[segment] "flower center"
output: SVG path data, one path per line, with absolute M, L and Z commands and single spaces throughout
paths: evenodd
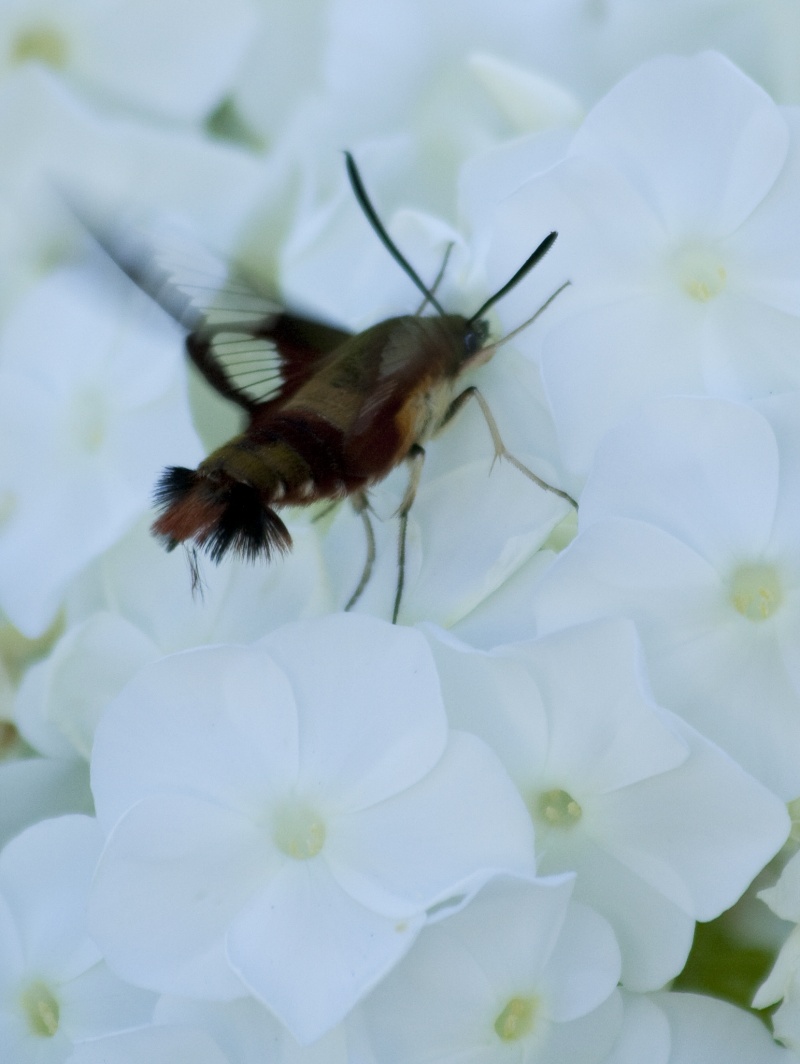
M 305 860 L 317 856 L 324 846 L 326 835 L 325 823 L 318 813 L 307 805 L 297 803 L 284 806 L 277 813 L 275 820 L 274 840 L 279 849 L 288 856 L 297 860 Z
M 510 999 L 496 1019 L 494 1025 L 495 1032 L 501 1040 L 507 1042 L 519 1040 L 526 1036 L 533 1028 L 537 1007 L 537 1002 L 535 998 L 515 997 Z
M 68 47 L 63 35 L 55 28 L 44 25 L 30 27 L 19 32 L 12 45 L 10 56 L 12 63 L 23 63 L 36 60 L 54 69 L 62 69 L 66 64 L 68 56 Z
M 727 283 L 727 272 L 718 255 L 710 249 L 702 246 L 688 246 L 679 250 L 674 257 L 672 266 L 680 288 L 693 299 L 702 303 L 710 301 L 721 293 Z
M 754 622 L 766 620 L 778 610 L 783 600 L 783 593 L 778 574 L 773 566 L 765 564 L 744 564 L 734 571 L 730 587 L 731 600 L 736 610 L 747 619 Z
M 28 986 L 22 995 L 21 1000 L 22 1007 L 30 1030 L 34 1035 L 41 1037 L 53 1037 L 58 1030 L 60 1009 L 56 998 L 50 989 L 45 983 L 38 981 Z
M 582 810 L 579 804 L 569 793 L 562 789 L 553 789 L 542 793 L 536 798 L 534 813 L 535 819 L 555 828 L 570 829 L 581 819 Z

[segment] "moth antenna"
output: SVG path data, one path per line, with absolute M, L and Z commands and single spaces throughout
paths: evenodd
M 470 324 L 480 319 L 491 306 L 501 299 L 521 281 L 538 263 L 551 248 L 557 237 L 557 232 L 553 231 L 544 239 L 511 278 L 480 307 L 468 320 Z
M 444 276 L 454 244 L 452 241 L 447 244 L 441 265 L 429 292 L 435 294 Z M 415 316 L 421 316 L 429 301 L 427 294 L 415 312 Z
M 549 306 L 566 287 L 570 286 L 571 281 L 567 280 L 555 290 L 530 318 L 497 341 L 482 348 L 482 353 L 492 353 L 510 340 L 529 327 Z
M 446 312 L 436 298 L 433 291 L 428 288 L 394 242 L 378 216 L 369 198 L 352 155 L 349 151 L 344 151 L 348 176 L 356 199 L 374 231 L 391 255 L 422 293 L 426 300 L 437 310 L 440 315 L 445 316 Z

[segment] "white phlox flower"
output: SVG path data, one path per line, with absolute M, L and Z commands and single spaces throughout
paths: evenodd
M 620 963 L 617 943 L 607 922 L 589 907 L 571 900 L 572 876 L 533 881 L 499 877 L 487 884 L 465 909 L 424 930 L 407 956 L 361 1006 L 377 1060 L 392 1064 L 473 1060 L 486 1064 L 511 1060 L 539 1064 L 603 1062 L 618 1033 L 621 1019 L 621 1003 L 616 987 Z
M 492 873 L 533 871 L 533 831 L 523 803 L 494 754 L 475 736 L 448 731 L 433 659 L 421 634 L 367 618 L 338 615 L 283 627 L 253 647 L 218 646 L 178 654 L 141 669 L 106 712 L 97 729 L 92 760 L 92 788 L 107 841 L 93 882 L 90 925 L 110 965 L 131 982 L 170 993 L 224 1001 L 251 993 L 280 1017 L 300 1043 L 314 1041 L 335 1025 L 410 946 L 432 906 L 470 896 Z
M 37 64 L 53 70 L 71 86 L 103 106 L 118 105 L 185 122 L 200 122 L 226 93 L 251 36 L 258 23 L 257 6 L 248 0 L 232 0 L 222 5 L 213 0 L 78 0 L 63 4 L 53 0 L 6 0 L 0 14 L 0 78 L 25 64 Z
M 800 463 L 800 398 L 789 395 L 760 403 L 760 410 L 724 400 L 679 398 L 656 401 L 609 436 L 601 449 L 581 500 L 578 536 L 548 571 L 533 596 L 532 609 L 539 632 L 546 632 L 599 616 L 629 616 L 637 625 L 656 697 L 714 741 L 785 801 L 800 793 L 800 652 L 797 635 L 800 630 L 800 510 L 796 485 Z
M 70 578 L 118 538 L 149 505 L 152 488 L 167 452 L 194 464 L 201 454 L 183 391 L 185 372 L 173 332 L 163 325 L 160 313 L 146 328 L 147 315 L 157 314 L 148 301 L 118 276 L 107 274 L 105 290 L 94 271 L 75 265 L 55 270 L 29 293 L 5 327 L 0 342 L 0 417 L 4 442 L 0 463 L 0 604 L 14 624 L 28 636 L 38 635 L 52 622 Z
M 575 136 L 564 161 L 524 185 L 499 211 L 492 279 L 520 254 L 543 216 L 560 233 L 546 268 L 558 264 L 573 284 L 552 309 L 541 349 L 541 366 L 565 461 L 579 483 L 590 467 L 597 444 L 606 432 L 646 399 L 665 394 L 713 394 L 745 399 L 800 387 L 796 350 L 800 339 L 800 250 L 790 236 L 797 219 L 798 116 L 781 108 L 723 57 L 710 52 L 690 59 L 668 57 L 652 60 L 621 81 L 589 114 Z M 511 293 L 497 309 L 505 323 L 519 319 L 528 283 Z M 537 334 L 521 335 L 519 344 L 533 344 Z
M 60 1064 L 68 1058 L 71 1048 L 84 1041 L 149 1023 L 156 998 L 152 993 L 126 985 L 107 969 L 86 927 L 86 902 L 89 885 L 102 845 L 102 834 L 93 818 L 81 816 L 69 816 L 38 822 L 8 843 L 0 855 L 0 1041 L 5 1059 L 16 1064 Z
M 654 702 L 643 671 L 640 648 L 631 622 L 614 620 L 567 629 L 556 635 L 485 654 L 429 630 L 452 725 L 482 736 L 499 755 L 526 802 L 537 836 L 537 869 L 540 875 L 576 871 L 575 897 L 590 904 L 610 921 L 621 946 L 623 984 L 637 990 L 658 989 L 681 971 L 689 952 L 695 920 L 709 920 L 733 904 L 786 838 L 790 824 L 783 804 L 702 736 Z

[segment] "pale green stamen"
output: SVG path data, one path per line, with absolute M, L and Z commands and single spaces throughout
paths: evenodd
M 673 267 L 677 281 L 682 290 L 694 300 L 702 303 L 710 301 L 722 292 L 727 282 L 727 271 L 718 254 L 707 248 L 700 246 L 689 246 L 680 250 L 673 259 Z
M 507 1042 L 519 1040 L 529 1034 L 533 1028 L 537 1007 L 536 998 L 513 997 L 506 1005 L 496 1018 L 494 1025 L 495 1032 L 500 1039 Z
M 734 572 L 731 582 L 731 600 L 736 610 L 747 619 L 754 622 L 766 620 L 777 611 L 783 600 L 783 593 L 778 574 L 773 566 L 765 564 L 746 564 L 741 566 Z
M 50 989 L 45 983 L 37 981 L 26 988 L 22 995 L 21 1004 L 31 1032 L 35 1035 L 41 1037 L 53 1037 L 58 1031 L 60 1011 L 58 1001 Z
M 536 819 L 550 826 L 565 829 L 573 827 L 580 819 L 582 815 L 582 810 L 580 805 L 569 793 L 562 789 L 553 789 L 539 794 L 536 800 L 534 812 Z
M 326 835 L 325 823 L 316 811 L 303 804 L 293 804 L 282 807 L 276 816 L 274 838 L 276 844 L 283 853 L 297 860 L 305 860 L 317 856 L 324 846 Z

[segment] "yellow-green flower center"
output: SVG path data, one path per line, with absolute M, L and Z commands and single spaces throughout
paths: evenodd
M 28 986 L 23 993 L 21 999 L 22 1008 L 30 1030 L 35 1035 L 41 1037 L 53 1037 L 58 1031 L 60 1011 L 58 1001 L 48 986 L 40 980 Z
M 674 257 L 672 265 L 679 286 L 691 299 L 702 303 L 710 301 L 721 293 L 727 282 L 727 271 L 725 266 L 720 260 L 720 255 L 707 247 L 690 245 L 681 249 Z
M 13 42 L 10 53 L 11 62 L 17 64 L 28 62 L 40 62 L 54 69 L 64 69 L 68 58 L 68 47 L 63 35 L 58 29 L 45 25 L 30 27 L 19 32 Z
M 783 600 L 783 593 L 778 573 L 773 566 L 766 564 L 743 564 L 736 569 L 730 582 L 730 596 L 735 609 L 748 620 L 756 622 L 768 619 L 779 609 Z
M 565 829 L 572 827 L 581 819 L 582 811 L 580 804 L 566 791 L 562 789 L 552 789 L 538 795 L 535 801 L 534 810 L 534 819 L 553 827 Z
M 299 803 L 284 805 L 278 812 L 275 818 L 274 840 L 278 848 L 286 855 L 297 860 L 305 860 L 317 856 L 324 846 L 326 835 L 325 823 L 317 812 L 305 804 Z
M 496 1033 L 502 1041 L 509 1042 L 521 1039 L 530 1033 L 533 1029 L 537 1008 L 537 1000 L 532 997 L 515 997 L 510 999 L 495 1020 L 494 1027 Z

